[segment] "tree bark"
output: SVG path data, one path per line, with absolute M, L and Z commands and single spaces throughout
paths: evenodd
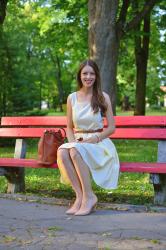
M 6 8 L 8 0 L 0 0 L 0 25 L 2 25 L 5 19 L 6 13 Z
M 8 0 L 0 0 L 0 56 L 2 61 L 2 56 L 3 46 L 4 48 L 3 43 L 3 24 L 5 19 L 6 13 L 6 8 Z M 7 112 L 4 109 L 4 103 L 6 103 L 6 95 L 2 94 L 5 93 L 4 90 L 3 86 L 1 86 L 1 90 L 0 103 L 0 115 L 5 115 L 3 114 Z
M 101 79 L 103 90 L 109 94 L 111 99 L 114 114 L 115 114 L 116 100 L 116 84 L 117 66 L 119 47 L 119 40 L 117 35 L 116 26 L 116 19 L 118 8 L 118 0 L 90 0 L 88 5 L 89 11 L 89 38 L 90 58 L 94 60 L 98 64 L 100 71 L 101 75 Z
M 141 33 L 141 22 L 138 26 L 138 33 L 135 38 L 135 50 L 136 68 L 136 87 L 135 106 L 134 115 L 145 115 L 146 89 L 147 69 L 149 51 L 150 25 L 150 14 L 149 14 L 144 18 L 143 23 L 143 35 L 137 35 Z
M 64 97 L 63 93 L 63 89 L 61 77 L 61 69 L 60 60 L 57 54 L 55 57 L 54 57 L 50 49 L 49 53 L 50 51 L 50 55 L 53 62 L 55 66 L 55 76 L 57 81 L 57 85 L 59 98 L 59 103 L 60 111 L 63 112 L 63 106 L 62 106 Z
M 129 7 L 132 1 L 127 0 L 123 0 L 121 9 L 118 12 L 119 4 L 119 0 L 89 0 L 88 4 L 89 16 L 89 50 L 90 58 L 96 61 L 99 67 L 101 75 L 103 90 L 107 92 L 110 96 L 113 108 L 114 116 L 116 113 L 116 80 L 118 59 L 120 43 L 121 38 L 128 32 L 136 27 L 145 17 L 152 9 L 157 2 L 160 2 L 157 0 L 152 0 L 146 1 L 143 7 L 133 19 L 128 22 L 126 21 L 127 13 Z M 117 16 L 119 12 L 119 17 Z
M 58 56 L 56 56 L 57 65 L 56 74 L 57 83 L 59 96 L 59 102 L 60 112 L 63 112 L 63 105 L 62 107 L 63 101 L 63 89 L 61 77 L 61 71 L 60 60 Z

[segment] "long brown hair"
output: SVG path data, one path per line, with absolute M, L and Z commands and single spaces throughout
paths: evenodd
M 96 77 L 96 79 L 93 86 L 93 92 L 91 101 L 91 105 L 94 112 L 95 113 L 96 113 L 100 110 L 101 110 L 101 114 L 104 115 L 107 109 L 107 104 L 106 104 L 104 96 L 101 89 L 101 81 L 100 76 L 99 69 L 97 65 L 93 60 L 89 59 L 81 63 L 77 74 L 77 78 L 78 88 L 81 89 L 83 85 L 82 86 L 81 76 L 81 72 L 83 68 L 87 65 L 92 67 L 95 73 Z

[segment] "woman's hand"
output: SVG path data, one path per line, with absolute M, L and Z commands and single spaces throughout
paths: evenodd
M 85 139 L 81 138 L 77 139 L 77 142 L 84 143 L 91 143 L 95 144 L 99 142 L 100 140 L 99 136 L 97 135 L 93 135 L 95 136 L 91 136 L 90 138 Z

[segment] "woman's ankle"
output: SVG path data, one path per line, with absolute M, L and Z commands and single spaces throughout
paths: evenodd
M 91 193 L 85 194 L 83 195 L 82 200 L 86 201 L 91 200 L 97 200 L 97 196 L 92 192 Z

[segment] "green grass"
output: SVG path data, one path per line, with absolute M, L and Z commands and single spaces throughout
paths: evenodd
M 154 110 L 156 109 L 147 108 L 146 111 L 146 116 L 161 116 L 166 114 L 166 106 L 164 109 L 164 107 L 160 109 L 158 109 Z M 132 116 L 134 115 L 134 111 L 133 110 L 129 111 L 122 111 L 120 107 L 117 107 L 116 111 L 116 115 L 121 116 Z M 54 115 L 58 116 L 62 116 L 65 115 L 65 111 L 63 112 L 56 112 L 52 110 L 50 110 L 48 114 L 50 116 L 54 116 Z
M 121 173 L 119 179 L 119 184 L 117 189 L 111 191 L 105 190 L 99 187 L 93 182 L 93 188 L 98 197 L 100 202 L 109 202 L 139 204 L 148 204 L 153 202 L 153 188 L 151 184 L 149 184 L 149 174 L 129 173 Z M 74 194 L 71 188 L 68 186 L 61 184 L 59 180 L 60 177 L 58 169 L 26 169 L 26 194 L 33 194 L 48 197 L 65 198 L 70 199 L 74 197 Z M 118 140 L 114 141 L 121 161 L 135 161 L 152 162 L 156 161 L 157 155 L 157 141 L 140 141 Z M 37 140 L 29 140 L 28 145 L 29 145 L 28 150 L 27 158 L 37 158 Z M 12 148 L 0 148 L 0 157 L 13 157 Z M 5 192 L 6 188 L 6 181 L 5 177 L 0 177 L 0 193 Z
M 161 116 L 166 114 L 166 107 L 164 108 L 154 110 L 156 109 L 152 109 L 148 108 L 146 110 L 146 114 L 144 115 L 149 116 Z M 118 107 L 116 110 L 116 115 L 125 116 L 132 116 L 134 115 L 134 111 L 133 110 L 127 111 L 125 111 L 125 112 L 121 110 L 122 109 Z M 56 115 L 57 116 L 61 116 L 65 115 L 65 112 L 58 112 L 54 113 L 56 112 L 52 110 L 50 112 L 49 110 L 48 116 L 52 116 Z
M 164 109 L 164 107 L 160 109 L 155 109 L 147 108 L 146 111 L 146 116 L 162 116 L 166 114 L 166 106 Z M 133 110 L 129 111 L 122 111 L 120 107 L 117 107 L 116 111 L 116 115 L 121 116 L 132 116 L 134 115 L 134 111 Z

